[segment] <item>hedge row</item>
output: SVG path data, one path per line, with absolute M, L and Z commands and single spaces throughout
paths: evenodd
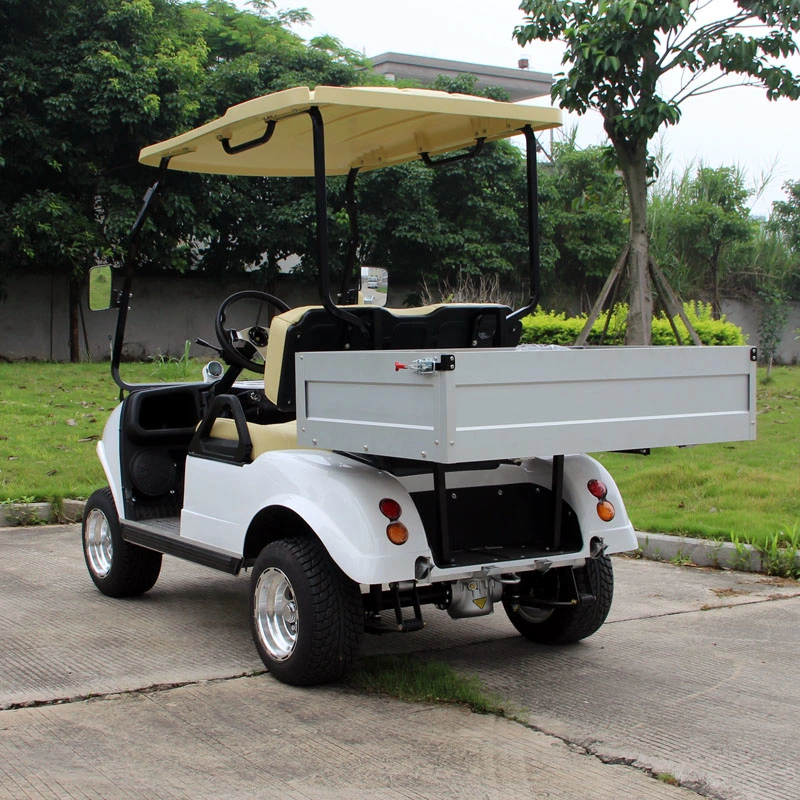
M 522 343 L 570 345 L 574 343 L 586 323 L 586 315 L 568 318 L 564 313 L 538 311 L 523 319 Z M 711 305 L 696 301 L 684 303 L 686 315 L 704 345 L 746 345 L 745 336 L 740 328 L 723 317 L 719 320 L 713 320 Z M 625 337 L 628 308 L 627 304 L 617 304 L 613 309 L 603 344 L 622 345 Z M 668 318 L 662 313 L 654 317 L 652 325 L 652 345 L 673 345 L 677 343 Z M 603 313 L 594 323 L 587 344 L 599 344 L 607 314 Z M 684 344 L 691 344 L 691 339 L 682 321 L 676 316 L 675 323 Z

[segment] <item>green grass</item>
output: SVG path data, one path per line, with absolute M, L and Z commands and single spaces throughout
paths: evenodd
M 768 546 L 781 531 L 788 537 L 800 527 L 800 367 L 775 367 L 769 383 L 759 371 L 758 441 L 654 450 L 650 457 L 605 453 L 598 456 L 618 482 L 634 525 L 642 530 L 724 539 Z M 109 413 L 118 401 L 118 389 L 110 377 L 108 363 L 79 365 L 31 363 L 0 364 L 0 500 L 57 500 L 61 498 L 84 498 L 106 482 L 94 449 Z M 122 365 L 126 380 L 138 382 L 200 380 L 202 362 L 186 358 Z
M 111 377 L 108 363 L 79 365 L 22 362 L 0 364 L 0 500 L 57 500 L 61 498 L 86 499 L 95 489 L 107 483 L 96 454 L 96 441 L 100 438 L 108 415 L 118 402 L 119 390 Z M 122 375 L 130 382 L 178 381 L 187 379 L 202 380 L 202 362 L 180 359 L 159 359 L 153 362 L 122 365 Z
M 764 373 L 759 369 L 757 440 L 686 448 L 659 448 L 647 457 L 608 453 L 597 455 L 617 481 L 631 518 L 637 529 L 727 540 L 734 539 L 764 545 L 780 531 L 789 537 L 800 521 L 800 367 L 773 367 L 771 382 L 764 382 Z
M 407 702 L 449 704 L 465 706 L 474 712 L 516 718 L 518 712 L 495 695 L 488 693 L 477 678 L 460 674 L 442 662 L 422 660 L 412 655 L 384 655 L 361 658 L 354 670 L 346 676 L 347 684 L 358 691 L 391 696 Z

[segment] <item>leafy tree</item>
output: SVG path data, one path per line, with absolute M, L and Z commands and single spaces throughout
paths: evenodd
M 79 358 L 79 298 L 85 271 L 98 258 L 118 259 L 144 190 L 156 174 L 140 168 L 136 160 L 141 146 L 170 137 L 220 114 L 231 104 L 297 83 L 357 83 L 364 61 L 330 38 L 307 45 L 284 24 L 304 17 L 304 11 L 272 13 L 273 3 L 260 0 L 254 14 L 223 0 L 187 3 L 166 0 L 4 0 L 0 14 L 0 232 L 0 271 L 45 267 L 70 276 L 70 351 L 73 361 Z M 144 238 L 141 261 L 157 268 L 228 270 L 261 263 L 261 254 L 268 251 L 267 268 L 274 270 L 279 256 L 297 245 L 303 207 L 278 184 L 251 182 L 244 193 L 232 193 L 232 183 L 204 176 L 171 174 L 172 198 L 158 222 L 158 234 Z M 294 210 L 297 215 L 286 225 L 286 213 Z M 253 206 L 253 200 L 267 200 L 264 207 Z
M 788 303 L 789 297 L 785 290 L 771 282 L 766 282 L 759 287 L 758 295 L 760 302 L 760 309 L 758 329 L 759 341 L 759 358 L 767 367 L 766 378 L 770 379 L 772 367 L 783 337 L 784 328 L 788 317 L 789 308 Z
M 627 213 L 623 183 L 606 157 L 605 148 L 595 147 L 580 149 L 576 146 L 574 132 L 562 142 L 553 143 L 552 164 L 542 166 L 539 181 L 541 205 L 543 250 L 543 264 L 548 271 L 551 285 L 568 289 L 573 295 L 577 289 L 584 298 L 597 292 L 614 264 L 627 239 L 626 221 Z
M 497 275 L 509 282 L 527 273 L 526 179 L 524 159 L 520 150 L 509 142 L 487 143 L 476 157 L 431 169 L 418 161 L 361 174 L 356 181 L 360 242 L 358 259 L 361 263 L 390 267 L 394 283 L 456 285 L 464 276 Z M 440 76 L 431 88 L 439 90 L 502 98 L 497 89 L 476 90 L 474 76 L 462 75 L 455 78 Z M 341 266 L 346 248 L 348 231 L 345 215 L 333 215 L 331 232 L 332 262 Z M 344 181 L 331 180 L 330 185 L 331 208 L 344 209 Z
M 0 181 L 0 225 L 12 235 L 0 242 L 5 270 L 37 264 L 69 275 L 71 357 L 78 357 L 78 301 L 83 271 L 97 257 L 110 255 L 114 239 L 107 234 L 119 226 L 113 218 L 122 204 L 128 206 L 131 191 L 119 185 L 131 177 L 130 167 L 135 164 L 139 138 L 157 138 L 189 121 L 197 109 L 196 93 L 188 85 L 205 56 L 204 46 L 179 41 L 175 35 L 176 6 L 166 0 L 89 0 L 79 3 L 68 0 L 45 0 L 36 4 L 10 0 L 0 9 L 0 102 L 4 111 L 0 123 L 0 151 L 2 174 Z
M 740 172 L 730 167 L 712 168 L 701 166 L 693 179 L 683 181 L 680 189 L 679 202 L 673 220 L 675 250 L 704 289 L 710 283 L 712 294 L 712 306 L 715 319 L 721 319 L 720 287 L 722 278 L 729 265 L 728 257 L 736 244 L 750 240 L 754 232 L 754 225 L 750 220 L 746 202 L 749 195 Z
M 788 199 L 773 203 L 773 211 L 770 221 L 771 228 L 780 234 L 799 259 L 800 257 L 800 181 L 784 183 L 784 192 L 788 195 Z
M 626 184 L 630 213 L 630 245 L 629 268 L 631 290 L 627 343 L 645 344 L 650 342 L 652 303 L 648 265 L 650 259 L 647 219 L 647 185 L 652 166 L 648 150 L 649 143 L 663 124 L 678 123 L 681 104 L 686 98 L 725 88 L 731 81 L 751 83 L 764 87 L 769 99 L 800 97 L 800 80 L 777 61 L 799 51 L 793 35 L 800 29 L 800 4 L 795 0 L 737 0 L 730 16 L 704 23 L 697 18 L 708 3 L 702 0 L 523 0 L 519 8 L 526 14 L 523 24 L 515 28 L 515 37 L 522 46 L 534 40 L 561 40 L 566 46 L 563 63 L 569 66 L 555 81 L 551 94 L 561 107 L 582 114 L 592 108 L 600 112 Z M 672 95 L 664 93 L 663 77 L 672 73 L 684 79 Z

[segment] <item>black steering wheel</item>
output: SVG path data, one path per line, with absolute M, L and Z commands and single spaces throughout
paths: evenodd
M 259 373 L 263 372 L 269 335 L 269 320 L 268 306 L 280 313 L 290 310 L 290 306 L 275 296 L 256 290 L 246 290 L 232 294 L 223 301 L 217 313 L 215 321 L 215 331 L 224 357 L 230 364 Z M 227 312 L 232 305 L 243 300 L 254 300 L 259 301 L 253 325 L 238 330 L 225 327 Z M 260 362 L 254 360 L 255 356 L 260 356 Z

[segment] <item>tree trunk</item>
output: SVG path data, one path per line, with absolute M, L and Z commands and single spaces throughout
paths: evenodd
M 719 248 L 715 248 L 711 261 L 711 268 L 713 289 L 712 316 L 715 320 L 721 319 L 721 308 L 719 270 Z
M 647 222 L 647 144 L 616 141 L 611 137 L 618 157 L 627 191 L 630 215 L 630 243 L 629 266 L 630 294 L 626 338 L 626 345 L 651 345 L 653 305 L 649 264 L 649 236 Z
M 80 345 L 80 311 L 79 307 L 81 296 L 82 279 L 73 275 L 69 279 L 69 354 L 71 363 L 79 363 L 81 360 Z

